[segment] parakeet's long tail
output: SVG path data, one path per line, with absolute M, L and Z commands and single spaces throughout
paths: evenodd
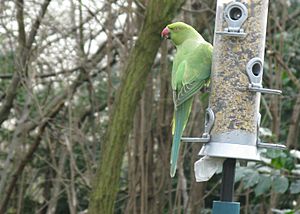
M 180 147 L 181 138 L 190 113 L 192 104 L 193 98 L 188 99 L 186 102 L 179 106 L 177 108 L 175 111 L 173 124 L 174 128 L 174 133 L 172 146 L 170 163 L 171 165 L 170 172 L 170 176 L 174 178 L 175 172 L 176 174 L 177 163 Z

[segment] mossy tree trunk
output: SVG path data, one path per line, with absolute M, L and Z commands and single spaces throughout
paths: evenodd
M 144 89 L 148 74 L 151 70 L 151 67 L 161 42 L 160 33 L 163 27 L 171 21 L 185 0 L 151 0 L 148 3 L 144 22 L 137 41 L 129 57 L 127 66 L 125 67 L 124 74 L 113 109 L 113 111 L 106 135 L 105 142 L 101 151 L 101 158 L 91 195 L 89 209 L 89 214 L 94 214 L 103 213 L 108 214 L 114 212 L 114 202 L 118 191 L 120 174 L 124 150 L 128 141 L 128 137 L 132 127 L 134 114 L 139 100 Z

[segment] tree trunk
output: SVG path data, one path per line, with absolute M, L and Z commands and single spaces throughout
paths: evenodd
M 182 4 L 183 0 L 178 1 L 174 0 L 153 0 L 148 2 L 144 23 L 135 46 L 132 51 L 125 69 L 122 83 L 119 89 L 109 126 L 106 134 L 105 143 L 101 152 L 101 161 L 96 176 L 93 190 L 91 194 L 89 209 L 89 214 L 107 213 L 105 214 L 114 213 L 114 202 L 118 191 L 119 179 L 124 151 L 128 138 L 129 132 L 131 131 L 135 110 L 144 88 L 148 74 L 151 70 L 154 59 L 160 45 L 160 32 L 165 25 L 170 22 Z

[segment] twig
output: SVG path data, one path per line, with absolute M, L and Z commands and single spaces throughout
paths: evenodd
M 286 71 L 288 75 L 291 80 L 296 86 L 299 91 L 300 89 L 300 83 L 299 79 L 295 76 L 286 63 L 285 64 L 281 56 L 280 57 L 278 53 L 275 53 L 275 57 L 278 62 Z

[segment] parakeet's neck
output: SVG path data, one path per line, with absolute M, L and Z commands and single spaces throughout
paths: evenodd
M 183 31 L 179 33 L 175 33 L 171 34 L 171 39 L 173 43 L 175 46 L 179 46 L 181 45 L 188 40 L 192 39 L 193 40 L 203 40 L 202 36 L 194 29 L 192 28 L 185 31 Z
M 197 47 L 200 44 L 206 41 L 199 35 L 199 37 L 188 39 L 184 41 L 184 42 L 179 45 L 176 45 L 177 53 L 178 51 L 182 52 L 183 55 L 184 53 L 185 52 L 190 51 Z

